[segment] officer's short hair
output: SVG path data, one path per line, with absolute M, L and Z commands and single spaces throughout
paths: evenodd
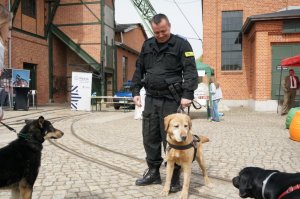
M 164 14 L 159 13 L 159 14 L 154 15 L 152 19 L 151 20 L 151 24 L 154 23 L 155 24 L 159 24 L 164 18 L 168 23 L 169 25 L 169 22 L 168 17 Z

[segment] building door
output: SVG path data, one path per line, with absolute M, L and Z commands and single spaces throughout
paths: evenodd
M 279 66 L 281 62 L 282 59 L 294 56 L 300 54 L 300 44 L 288 44 L 284 45 L 272 45 L 272 91 L 271 91 L 273 101 L 274 100 L 278 100 L 280 81 L 280 75 L 281 71 Z M 300 77 L 300 71 L 299 67 L 291 67 L 295 70 L 295 74 L 299 77 Z M 282 79 L 284 79 L 284 77 L 288 75 L 288 70 L 283 70 L 282 73 Z M 280 93 L 280 99 L 283 99 L 283 91 L 281 88 Z M 300 95 L 297 95 L 296 99 L 300 99 Z
M 28 63 L 23 63 L 23 69 L 28 70 L 30 70 L 30 76 L 29 89 L 32 90 L 36 90 L 37 86 L 36 88 L 36 66 L 37 66 L 36 64 Z

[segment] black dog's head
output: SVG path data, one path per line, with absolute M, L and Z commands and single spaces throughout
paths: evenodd
M 38 119 L 34 120 L 25 120 L 26 125 L 23 127 L 19 134 L 19 136 L 32 141 L 36 141 L 42 143 L 43 143 L 45 139 L 51 138 L 55 139 L 60 138 L 62 137 L 64 133 L 61 131 L 53 127 L 53 126 L 50 121 L 46 120 L 45 120 L 43 116 L 40 116 Z
M 256 167 L 246 167 L 240 171 L 238 176 L 234 177 L 232 180 L 234 186 L 239 189 L 239 196 L 242 198 L 248 198 L 246 197 L 255 198 L 262 198 L 261 194 L 262 192 L 262 184 L 263 180 L 271 173 L 276 171 L 274 170 L 266 170 Z

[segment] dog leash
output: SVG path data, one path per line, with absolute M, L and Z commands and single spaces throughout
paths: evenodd
M 14 131 L 12 132 L 17 133 L 15 129 L 6 124 L 2 122 L 0 122 L 1 124 L 11 131 Z
M 279 196 L 278 199 L 283 199 L 281 198 L 288 194 L 294 191 L 296 191 L 300 189 L 300 184 L 296 184 L 298 185 L 292 186 L 290 187 Z
M 196 109 L 201 109 L 202 107 L 202 105 L 198 102 L 196 100 L 192 100 L 191 105 Z M 186 113 L 184 109 L 181 104 L 180 104 L 177 110 L 177 113 Z
M 185 113 L 183 114 L 187 113 L 185 112 L 183 107 L 181 106 L 183 105 L 179 105 L 178 110 L 177 108 L 177 113 Z
M 195 109 L 201 109 L 202 107 L 202 105 L 198 102 L 196 100 L 192 100 L 192 104 Z

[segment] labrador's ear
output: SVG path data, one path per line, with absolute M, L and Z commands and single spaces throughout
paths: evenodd
M 164 118 L 164 128 L 167 133 L 167 130 L 169 126 L 170 121 L 175 117 L 175 114 L 171 114 L 167 116 Z

